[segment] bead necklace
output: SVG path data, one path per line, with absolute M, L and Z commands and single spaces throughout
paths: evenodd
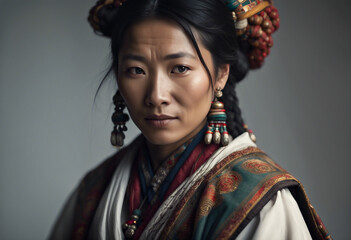
M 144 198 L 139 208 L 140 209 L 137 209 L 133 210 L 133 212 L 131 216 L 131 220 L 127 220 L 122 226 L 123 231 L 126 238 L 127 239 L 131 239 L 134 237 L 137 227 L 138 222 L 141 217 L 141 210 L 143 206 L 146 201 L 147 197 L 144 197 Z
M 151 165 L 151 161 L 147 152 L 142 156 L 146 156 L 146 161 L 141 161 L 138 169 L 142 188 L 142 192 L 144 193 L 144 197 L 138 209 L 134 209 L 129 221 L 128 219 L 122 226 L 123 231 L 126 239 L 133 239 L 137 229 L 141 222 L 141 217 L 142 211 L 147 199 L 150 205 L 156 202 L 158 197 L 162 202 L 162 200 L 168 188 L 178 172 L 181 167 L 194 149 L 203 138 L 203 137 L 207 128 L 203 128 L 195 137 L 184 144 L 179 148 L 165 161 L 161 165 L 155 174 L 153 173 Z M 148 181 L 151 185 L 146 186 Z

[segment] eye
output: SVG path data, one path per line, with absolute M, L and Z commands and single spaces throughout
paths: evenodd
M 127 69 L 127 71 L 128 73 L 136 75 L 145 74 L 145 72 L 142 68 L 138 67 L 131 67 Z
M 173 68 L 172 73 L 176 73 L 180 74 L 185 73 L 189 70 L 190 70 L 190 68 L 182 65 L 178 65 L 180 66 L 175 66 L 177 67 Z

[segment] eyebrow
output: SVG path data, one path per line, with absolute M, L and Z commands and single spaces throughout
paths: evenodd
M 144 62 L 146 62 L 146 58 L 143 57 L 143 56 L 132 54 L 127 54 L 123 56 L 122 59 L 123 61 L 128 60 L 134 60 Z
M 196 59 L 197 58 L 193 55 L 189 53 L 185 52 L 177 52 L 179 53 L 170 54 L 165 56 L 164 59 L 165 60 L 167 60 L 179 58 L 186 57 L 194 59 Z M 122 61 L 129 60 L 134 60 L 138 61 L 145 62 L 147 61 L 145 57 L 139 55 L 131 54 L 127 54 L 122 57 Z
M 164 57 L 165 60 L 176 59 L 176 58 L 189 57 L 189 58 L 196 59 L 195 56 L 189 53 L 183 52 L 179 52 L 177 53 L 171 54 Z

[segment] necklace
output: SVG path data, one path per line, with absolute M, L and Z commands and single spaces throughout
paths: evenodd
M 139 164 L 139 176 L 141 181 L 142 191 L 145 197 L 143 199 L 138 209 L 134 209 L 129 221 L 128 219 L 122 226 L 123 231 L 126 239 L 133 239 L 137 228 L 140 224 L 142 211 L 144 204 L 148 201 L 151 205 L 156 202 L 159 194 L 159 190 L 161 185 L 169 173 L 177 162 L 179 156 L 183 153 L 187 146 L 191 141 L 189 141 L 183 145 L 175 152 L 165 161 L 164 161 L 154 175 L 151 165 L 150 157 L 147 151 L 143 153 L 146 157 L 146 161 L 141 161 Z M 146 183 L 150 183 L 148 187 Z
M 146 201 L 147 197 L 144 197 L 144 198 L 139 208 L 134 210 L 131 216 L 131 219 L 126 221 L 127 222 L 123 224 L 122 227 L 124 234 L 127 239 L 131 239 L 134 237 L 137 227 L 138 222 L 141 217 L 141 210 L 143 206 Z
M 141 160 L 138 165 L 138 169 L 141 185 L 142 190 L 144 197 L 138 209 L 134 209 L 129 221 L 128 219 L 122 226 L 123 231 L 126 239 L 133 239 L 137 229 L 141 222 L 142 210 L 147 199 L 150 205 L 154 204 L 158 199 L 162 202 L 163 199 L 170 185 L 176 176 L 179 170 L 194 149 L 202 139 L 204 135 L 206 128 L 203 128 L 195 137 L 184 144 L 179 148 L 165 161 L 161 165 L 154 175 L 151 165 L 151 159 L 147 151 L 142 155 L 146 157 L 145 161 Z

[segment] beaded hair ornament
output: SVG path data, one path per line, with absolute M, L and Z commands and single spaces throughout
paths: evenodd
M 261 67 L 265 58 L 269 55 L 271 46 L 273 46 L 272 33 L 278 29 L 280 25 L 279 15 L 277 9 L 272 4 L 272 0 L 224 0 L 224 2 L 232 14 L 235 25 L 236 31 L 239 41 L 241 50 L 245 53 L 249 61 L 251 70 Z M 101 22 L 104 21 L 101 17 L 101 10 L 112 10 L 121 6 L 122 4 L 128 0 L 99 0 L 94 7 L 90 10 L 88 20 L 95 32 L 99 35 L 110 37 L 107 33 L 103 31 Z

